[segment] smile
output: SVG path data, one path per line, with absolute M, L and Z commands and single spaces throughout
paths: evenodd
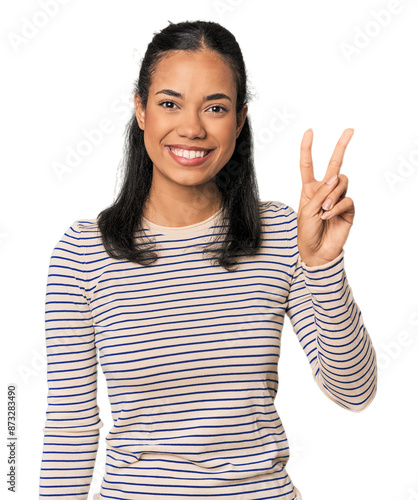
M 201 158 L 208 155 L 211 151 L 212 150 L 190 150 L 168 147 L 169 149 L 174 155 L 188 159 Z
M 200 149 L 196 148 L 192 149 L 183 149 L 178 147 L 170 146 L 166 146 L 169 154 L 178 164 L 188 167 L 199 166 L 203 164 L 213 157 L 216 149 Z

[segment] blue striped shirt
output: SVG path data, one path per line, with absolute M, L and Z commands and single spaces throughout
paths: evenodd
M 258 255 L 241 257 L 237 271 L 231 272 L 211 263 L 201 252 L 214 230 L 226 228 L 215 215 L 197 224 L 180 228 L 159 226 L 144 219 L 144 229 L 157 243 L 158 261 L 149 267 L 110 258 L 102 244 L 96 219 L 77 220 L 68 228 L 54 249 L 49 264 L 45 314 L 48 381 L 48 396 L 40 481 L 40 499 L 87 499 L 99 442 L 99 430 L 103 426 L 97 402 L 97 371 L 99 362 L 106 379 L 113 424 L 106 438 L 106 465 L 100 491 L 94 498 L 123 500 L 198 499 L 293 500 L 300 497 L 285 468 L 289 458 L 289 442 L 274 403 L 278 386 L 278 365 L 285 314 L 289 319 L 321 391 L 339 406 L 357 412 L 367 407 L 375 395 L 377 379 L 376 354 L 348 282 L 344 266 L 344 249 L 336 259 L 321 266 L 309 267 L 299 258 L 296 211 L 282 202 L 260 202 L 262 241 Z

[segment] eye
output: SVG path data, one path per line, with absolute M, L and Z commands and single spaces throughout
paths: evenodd
M 170 101 L 165 101 L 159 104 L 159 105 L 167 109 L 174 109 L 174 106 L 176 106 L 174 102 Z M 169 106 L 165 106 L 166 104 L 171 105 Z M 172 104 L 173 106 L 173 107 L 171 106 Z
M 227 112 L 227 109 L 222 106 L 218 105 L 214 105 L 209 108 L 211 110 L 217 109 L 218 110 L 222 110 L 222 112 Z M 221 112 L 219 111 L 214 111 L 215 114 L 219 114 Z

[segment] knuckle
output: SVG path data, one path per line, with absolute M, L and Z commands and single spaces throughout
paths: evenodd
M 336 159 L 331 159 L 329 163 L 330 166 L 336 167 L 340 166 L 340 162 Z
M 312 162 L 306 160 L 302 160 L 300 163 L 300 166 L 304 168 L 308 168 L 312 166 Z

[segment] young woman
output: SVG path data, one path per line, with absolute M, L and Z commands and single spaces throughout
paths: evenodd
M 197 499 L 294 500 L 303 498 L 286 471 L 289 449 L 285 431 L 274 404 L 278 383 L 277 368 L 284 317 L 287 313 L 321 391 L 335 403 L 351 411 L 361 411 L 371 403 L 376 390 L 376 355 L 345 274 L 343 248 L 354 218 L 354 202 L 346 196 L 348 178 L 338 173 L 353 129 L 347 129 L 338 142 L 323 180 L 315 180 L 311 158 L 312 130 L 305 132 L 301 149 L 302 191 L 298 213 L 281 201 L 259 201 L 253 158 L 245 64 L 234 36 L 217 23 L 200 21 L 172 24 L 154 36 L 144 55 L 134 97 L 135 112 L 127 130 L 124 183 L 115 202 L 93 219 L 75 221 L 62 236 L 51 256 L 46 297 L 46 337 L 48 368 L 48 403 L 40 481 L 40 497 L 55 500 L 64 498 L 87 499 L 102 425 L 96 399 L 97 357 L 106 378 L 114 425 L 106 437 L 107 448 L 105 474 L 96 499 Z

